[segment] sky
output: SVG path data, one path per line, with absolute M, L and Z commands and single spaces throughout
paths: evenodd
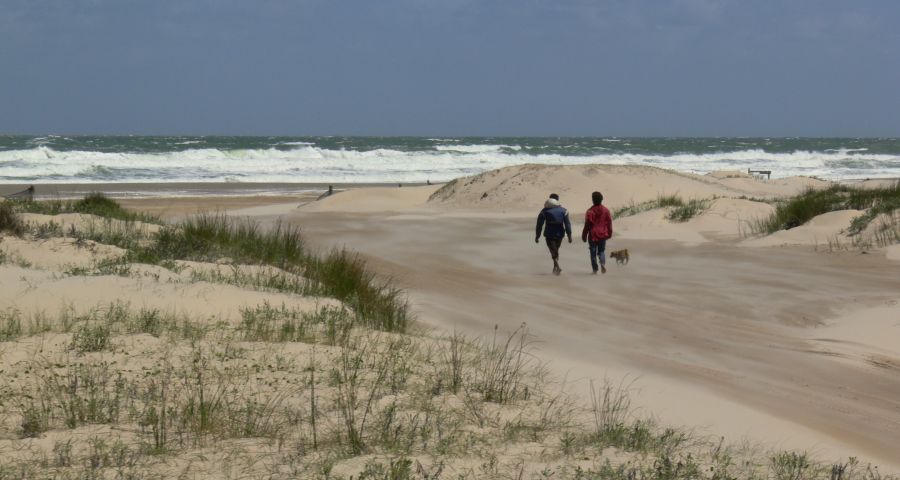
M 151 0 L 0 0 L 0 134 L 442 135 L 611 136 L 900 136 L 900 0 Z

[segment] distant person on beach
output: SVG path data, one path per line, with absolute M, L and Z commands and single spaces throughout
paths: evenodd
M 586 211 L 585 218 L 585 223 L 582 235 L 583 242 L 589 242 L 589 248 L 593 273 L 597 275 L 598 269 L 598 257 L 599 259 L 599 270 L 605 274 L 607 270 L 605 266 L 606 260 L 605 250 L 606 242 L 613 234 L 612 220 L 610 212 L 606 207 L 602 205 L 603 197 L 602 193 L 596 191 L 592 193 L 592 200 L 593 206 Z
M 567 210 L 560 205 L 558 194 L 551 194 L 549 198 L 545 201 L 544 207 L 539 214 L 537 219 L 535 241 L 538 244 L 542 231 L 553 262 L 553 274 L 558 275 L 562 272 L 558 262 L 559 252 L 563 238 L 567 236 L 570 244 L 572 241 L 572 230 Z

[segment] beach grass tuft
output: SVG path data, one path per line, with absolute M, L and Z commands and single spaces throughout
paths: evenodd
M 141 253 L 163 259 L 185 259 L 216 262 L 226 259 L 233 263 L 265 264 L 283 268 L 291 266 L 302 265 L 305 255 L 304 243 L 298 227 L 278 223 L 270 230 L 262 231 L 259 225 L 247 219 L 235 219 L 220 213 L 213 213 L 189 217 L 173 227 L 161 229 L 153 245 Z
M 614 218 L 625 217 L 660 208 L 668 208 L 666 215 L 667 219 L 673 222 L 684 222 L 692 218 L 701 214 L 711 206 L 712 199 L 691 199 L 686 201 L 676 194 L 671 195 L 659 195 L 656 199 L 639 203 L 632 203 L 619 208 L 612 212 Z
M 353 309 L 361 326 L 387 331 L 404 332 L 411 322 L 408 305 L 401 289 L 394 286 L 391 281 L 377 278 L 358 255 L 345 249 L 335 249 L 326 254 L 318 254 L 307 251 L 299 227 L 278 223 L 269 229 L 263 229 L 257 224 L 247 219 L 234 219 L 221 214 L 205 214 L 189 218 L 177 225 L 161 229 L 150 246 L 133 250 L 131 260 L 147 263 L 158 263 L 168 260 L 189 260 L 237 264 L 256 264 L 272 266 L 294 275 L 301 276 L 308 281 L 302 286 L 288 280 L 283 275 L 268 284 L 272 286 L 283 285 L 293 292 L 334 297 Z
M 845 185 L 835 185 L 821 190 L 809 189 L 796 196 L 778 201 L 775 212 L 768 217 L 758 220 L 753 226 L 755 233 L 768 234 L 802 225 L 818 215 L 834 211 L 853 209 L 866 210 L 864 214 L 854 219 L 848 233 L 855 234 L 861 233 L 875 218 L 882 214 L 891 214 L 900 208 L 900 181 L 889 186 L 874 188 L 861 188 Z
M 6 232 L 16 236 L 20 236 L 27 230 L 25 225 L 17 214 L 14 203 L 10 201 L 0 201 L 0 233 Z
M 13 201 L 15 210 L 22 213 L 35 213 L 49 215 L 56 215 L 68 213 L 77 213 L 94 215 L 106 218 L 127 221 L 138 221 L 146 223 L 162 223 L 159 218 L 145 213 L 138 213 L 127 210 L 114 200 L 99 192 L 92 192 L 77 200 L 19 200 Z
M 679 205 L 674 205 L 667 213 L 666 218 L 671 221 L 679 223 L 688 221 L 690 219 L 701 214 L 709 208 L 711 204 L 711 200 L 707 199 L 692 199 Z
M 344 249 L 335 249 L 325 255 L 310 255 L 306 257 L 304 275 L 316 284 L 317 293 L 337 298 L 352 308 L 356 312 L 360 326 L 394 332 L 405 332 L 412 321 L 408 303 L 402 290 L 392 284 L 391 279 L 383 280 L 378 278 L 369 270 L 361 257 L 357 254 Z

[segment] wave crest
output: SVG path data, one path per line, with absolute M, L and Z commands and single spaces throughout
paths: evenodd
M 19 150 L 0 151 L 0 182 L 66 183 L 72 182 L 220 182 L 235 179 L 245 182 L 284 182 L 335 183 L 371 182 L 376 183 L 442 181 L 506 166 L 526 163 L 557 164 L 578 164 L 653 165 L 685 172 L 705 173 L 716 170 L 753 168 L 773 170 L 773 177 L 803 175 L 834 179 L 855 178 L 900 177 L 900 155 L 866 153 L 863 149 L 844 149 L 828 151 L 795 151 L 788 153 L 772 153 L 759 149 L 712 153 L 641 154 L 637 153 L 607 152 L 582 155 L 530 153 L 508 145 L 443 145 L 431 150 L 402 151 L 384 148 L 364 151 L 326 149 L 298 143 L 294 148 L 283 150 L 275 148 L 222 150 L 209 148 L 160 153 L 139 153 L 80 151 L 57 151 L 45 145 Z

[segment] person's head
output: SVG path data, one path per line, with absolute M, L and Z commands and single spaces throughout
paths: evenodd
M 559 195 L 555 193 L 551 193 L 549 196 L 549 198 L 554 199 L 558 201 L 559 201 Z
M 602 193 L 598 191 L 594 191 L 592 194 L 592 201 L 594 205 L 600 205 L 602 202 L 604 197 L 603 197 Z

